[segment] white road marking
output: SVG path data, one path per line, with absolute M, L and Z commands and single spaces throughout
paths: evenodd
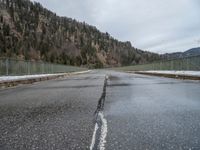
M 100 140 L 99 140 L 100 142 L 98 146 L 99 146 L 99 150 L 105 150 L 105 146 L 107 133 L 107 121 L 104 117 L 103 112 L 99 112 L 98 115 L 98 117 L 100 117 L 102 125 L 101 126 Z M 96 134 L 98 129 L 99 128 L 97 123 L 96 122 L 93 134 L 92 141 L 90 148 L 90 150 L 93 150 L 95 143 L 96 138 Z
M 105 78 L 108 79 L 109 79 L 109 76 L 107 74 Z
M 104 117 L 103 112 L 99 112 L 99 116 L 100 116 L 102 122 L 101 133 L 100 141 L 99 146 L 100 146 L 100 150 L 105 150 L 105 146 L 107 133 L 107 121 Z
M 98 129 L 98 125 L 99 124 L 95 123 L 95 126 L 93 134 L 92 141 L 90 146 L 90 150 L 93 150 L 95 143 L 96 137 L 96 133 Z

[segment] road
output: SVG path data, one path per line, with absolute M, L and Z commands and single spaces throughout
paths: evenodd
M 84 74 L 62 79 L 41 82 L 31 85 L 25 85 L 5 90 L 0 90 L 0 150 L 28 150 L 32 149 L 49 150 L 53 150 L 60 149 L 58 150 L 71 149 L 89 149 L 93 133 L 94 119 L 94 113 L 97 108 L 98 101 L 102 93 L 105 76 L 104 74 L 99 74 L 95 73 Z
M 25 149 L 53 150 L 56 149 L 90 149 L 111 150 L 115 149 L 124 150 L 142 150 L 146 149 L 151 150 L 158 150 L 162 149 L 171 150 L 200 150 L 200 85 L 199 81 L 180 80 L 156 77 L 123 73 L 111 71 L 102 71 L 96 70 L 89 73 L 71 77 L 37 83 L 30 85 L 23 85 L 15 88 L 0 90 L 0 149 Z

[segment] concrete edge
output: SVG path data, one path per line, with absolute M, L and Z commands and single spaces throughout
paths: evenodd
M 45 81 L 48 80 L 52 80 L 58 78 L 68 77 L 70 76 L 82 74 L 87 73 L 88 73 L 92 70 L 86 70 L 88 71 L 74 72 L 68 73 L 64 73 L 59 75 L 55 75 L 43 77 L 31 78 L 23 79 L 8 81 L 4 81 L 0 82 L 0 89 L 5 88 L 12 87 L 23 84 L 31 84 L 37 82 Z
M 128 71 L 128 73 L 132 73 L 145 75 L 156 76 L 162 77 L 173 78 L 177 79 L 190 80 L 200 80 L 200 76 L 185 75 L 174 74 L 170 74 L 156 73 L 149 72 L 135 71 Z

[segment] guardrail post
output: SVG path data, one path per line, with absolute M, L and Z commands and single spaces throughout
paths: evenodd
M 7 77 L 9 74 L 9 65 L 8 58 L 6 58 L 6 73 Z
M 189 69 L 189 62 L 188 58 L 186 59 L 187 67 L 186 65 L 188 71 Z
M 170 68 L 172 71 L 173 69 L 173 61 L 171 59 Z
M 52 65 L 51 63 L 51 72 L 54 73 L 53 63 Z
M 42 74 L 45 74 L 44 67 L 44 63 L 42 63 Z
M 28 75 L 30 75 L 30 62 L 28 60 L 27 63 Z
M 162 67 L 162 62 L 160 62 L 159 65 L 159 69 L 162 70 L 161 65 Z

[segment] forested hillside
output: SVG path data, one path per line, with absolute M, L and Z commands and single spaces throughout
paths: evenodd
M 50 62 L 80 66 L 86 66 L 98 68 L 101 67 L 105 67 L 127 65 L 149 62 L 153 60 L 159 59 L 159 55 L 134 48 L 130 42 L 121 42 L 113 38 L 107 33 L 100 32 L 96 27 L 88 25 L 89 24 L 79 22 L 70 18 L 57 16 L 56 14 L 44 8 L 38 3 L 32 2 L 28 0 L 0 0 L 0 56 L 11 57 L 22 59 L 40 60 Z

